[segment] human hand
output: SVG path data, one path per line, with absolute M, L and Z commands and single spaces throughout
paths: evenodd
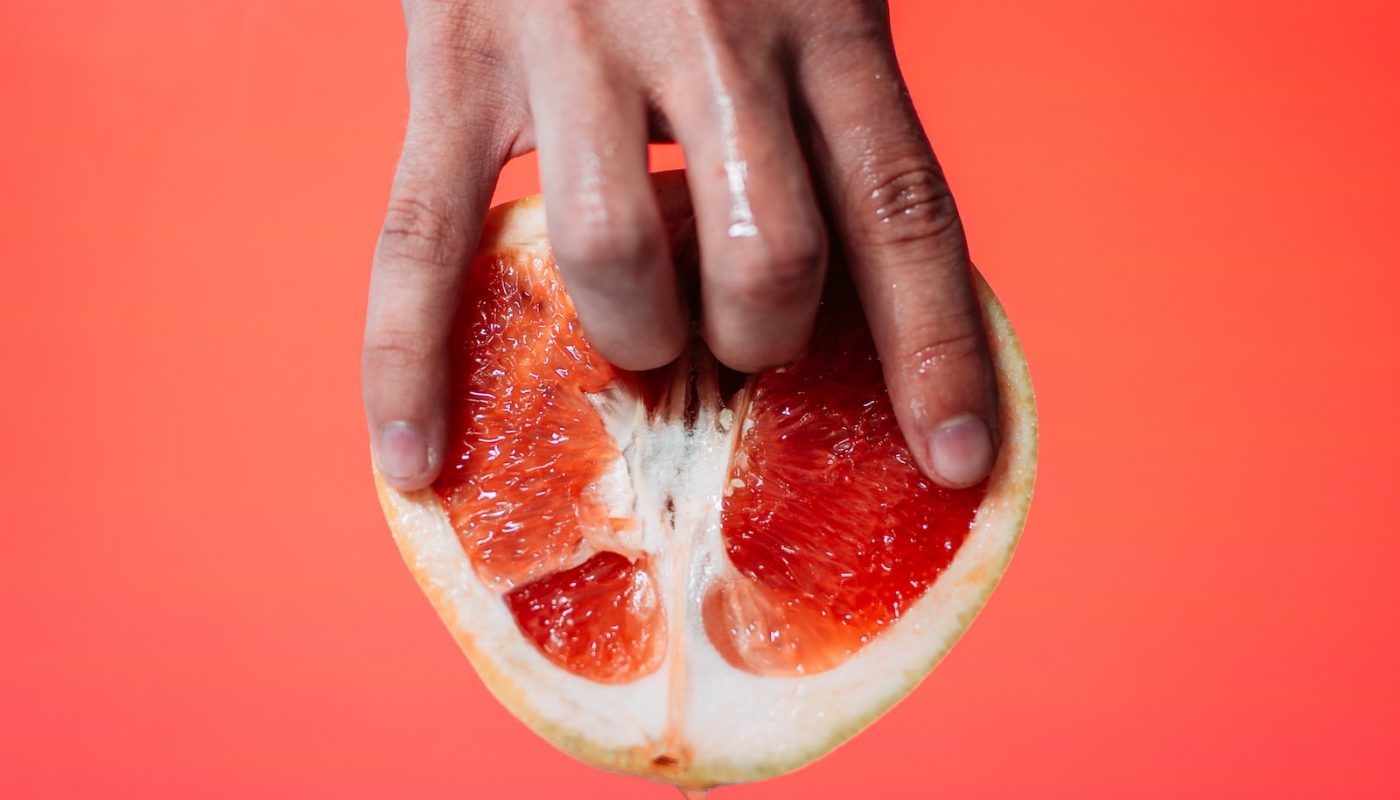
M 374 260 L 363 355 L 364 398 L 380 470 L 393 485 L 404 490 L 428 486 L 440 471 L 446 428 L 449 338 L 466 271 L 501 167 L 512 158 L 538 148 L 549 230 L 560 270 L 592 344 L 623 369 L 646 369 L 666 364 L 683 349 L 690 327 L 647 171 L 647 141 L 674 138 L 685 152 L 701 250 L 701 334 L 720 362 L 744 372 L 782 364 L 797 355 L 809 338 L 825 275 L 829 224 L 841 246 L 874 337 L 896 414 L 918 464 L 935 482 L 958 488 L 985 478 L 995 456 L 996 388 L 957 209 L 898 72 L 884 3 L 855 0 L 406 0 L 410 109 L 408 130 Z

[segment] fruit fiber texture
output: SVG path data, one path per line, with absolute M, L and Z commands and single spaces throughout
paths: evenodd
M 1003 441 L 994 474 L 978 487 L 944 490 L 919 474 L 895 421 L 855 293 L 836 270 L 824 297 L 813 341 L 804 356 L 785 367 L 745 377 L 722 369 L 698 340 L 672 365 L 644 374 L 613 368 L 588 345 L 550 253 L 537 197 L 494 209 L 468 281 L 455 339 L 453 423 L 443 475 L 432 489 L 404 495 L 379 482 L 380 498 L 405 560 L 486 683 L 516 715 L 563 750 L 601 766 L 695 787 L 758 779 L 796 768 L 835 747 L 904 696 L 933 667 L 972 619 L 1004 570 L 1028 509 L 1035 468 L 1036 412 L 1026 367 L 1004 313 L 980 277 L 977 284 L 999 380 Z M 657 181 L 681 271 L 695 267 L 683 178 L 672 174 Z

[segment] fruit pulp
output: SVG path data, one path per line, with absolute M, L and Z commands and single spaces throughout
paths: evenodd
M 506 253 L 478 261 L 472 270 L 455 345 L 455 419 L 443 475 L 435 486 L 478 577 L 501 596 L 520 629 L 551 663 L 601 683 L 631 681 L 657 670 L 674 640 L 667 626 L 682 612 L 665 606 L 660 567 L 675 548 L 696 547 L 673 526 L 678 506 L 697 506 L 721 538 L 725 562 L 708 571 L 698 599 L 707 640 L 733 667 L 760 674 L 805 674 L 832 668 L 854 655 L 921 597 L 953 557 L 966 535 L 986 486 L 946 491 L 921 476 L 896 424 L 869 334 L 849 285 L 834 280 L 826 294 L 808 353 L 786 368 L 759 373 L 728 392 L 699 341 L 673 366 L 639 376 L 613 368 L 590 348 L 550 258 Z M 647 417 L 633 437 L 679 432 L 682 440 L 724 449 L 724 469 L 699 477 L 686 473 L 693 444 L 661 457 L 610 431 L 605 407 L 621 396 Z M 640 506 L 644 493 L 660 498 L 651 509 Z M 689 573 L 669 576 L 691 585 Z

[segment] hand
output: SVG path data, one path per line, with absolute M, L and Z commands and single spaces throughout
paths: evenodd
M 560 268 L 590 340 L 609 361 L 628 369 L 656 368 L 675 358 L 690 331 L 646 169 L 648 138 L 675 138 L 685 153 L 701 245 L 702 335 L 720 361 L 744 372 L 781 364 L 797 355 L 809 337 L 825 274 L 829 223 L 841 244 L 877 344 L 897 418 L 922 469 L 939 484 L 957 487 L 980 482 L 995 460 L 996 389 L 956 206 L 907 94 L 895 58 L 884 3 L 849 0 L 406 0 L 410 113 L 407 134 L 374 260 L 364 350 L 364 397 L 380 469 L 398 489 L 421 488 L 437 477 L 444 448 L 449 336 L 464 278 L 500 168 L 511 158 L 537 148 L 551 238 Z

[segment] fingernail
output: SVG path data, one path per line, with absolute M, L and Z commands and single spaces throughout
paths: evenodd
M 419 429 L 407 422 L 392 422 L 385 425 L 381 431 L 377 456 L 381 472 L 392 481 L 410 481 L 423 475 L 428 469 L 429 456 L 426 438 Z
M 971 486 L 986 477 L 992 468 L 994 457 L 993 444 L 988 426 L 982 418 L 970 414 L 952 418 L 941 425 L 930 440 L 930 459 L 933 469 L 946 485 L 957 487 Z

